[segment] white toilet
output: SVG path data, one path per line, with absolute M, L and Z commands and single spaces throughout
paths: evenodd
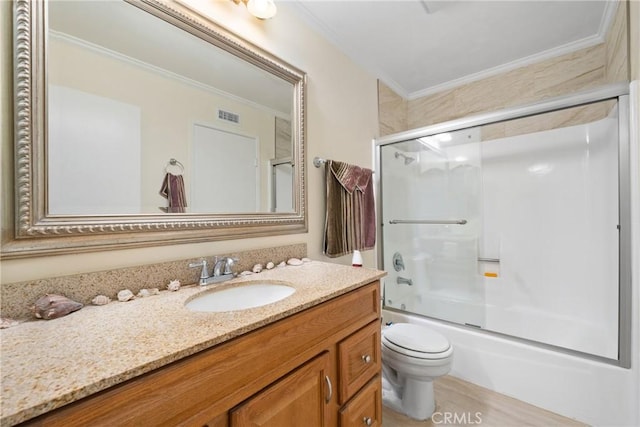
M 397 323 L 384 328 L 382 332 L 383 397 L 383 403 L 392 409 L 416 420 L 427 420 L 435 410 L 435 404 L 433 388 L 433 380 L 450 372 L 453 355 L 453 348 L 447 339 L 441 334 L 419 325 L 404 323 Z

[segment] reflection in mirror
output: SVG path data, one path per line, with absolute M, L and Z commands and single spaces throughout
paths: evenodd
M 165 0 L 51 1 L 14 0 L 15 191 L 15 235 L 2 240 L 2 258 L 13 258 L 110 249 L 252 237 L 307 232 L 304 156 L 306 74 L 235 35 L 179 3 Z
M 255 67 L 195 36 L 128 3 L 112 1 L 73 2 L 52 0 L 49 4 L 47 105 L 48 117 L 47 165 L 48 187 L 48 213 L 52 215 L 85 215 L 157 213 L 220 213 L 293 212 L 293 181 L 273 172 L 273 168 L 292 155 L 291 122 L 294 93 L 293 84 Z M 182 167 L 171 167 L 170 159 L 177 159 Z

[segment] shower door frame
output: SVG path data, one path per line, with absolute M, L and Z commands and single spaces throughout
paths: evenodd
M 488 113 L 479 114 L 381 137 L 373 140 L 373 162 L 375 169 L 374 180 L 376 195 L 377 233 L 379 237 L 378 252 L 378 267 L 384 269 L 384 237 L 382 230 L 381 153 L 382 146 L 394 144 L 443 133 L 546 113 L 608 100 L 616 100 L 618 107 L 618 191 L 619 267 L 618 334 L 618 359 L 613 359 L 541 342 L 489 330 L 472 327 L 420 314 L 414 314 L 461 328 L 503 337 L 531 345 L 627 368 L 631 368 L 631 323 L 632 313 L 631 270 L 632 266 L 631 253 L 631 205 L 629 111 L 629 86 L 626 82 L 604 86 L 542 101 Z M 392 311 L 400 311 L 392 307 L 386 307 L 383 296 L 383 308 Z

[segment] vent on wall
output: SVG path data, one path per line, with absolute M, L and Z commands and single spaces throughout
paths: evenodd
M 237 114 L 226 111 L 219 109 L 218 112 L 218 117 L 219 119 L 238 124 L 239 122 L 239 115 Z

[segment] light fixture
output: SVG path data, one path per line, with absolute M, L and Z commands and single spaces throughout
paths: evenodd
M 246 5 L 248 11 L 254 16 L 259 19 L 265 20 L 271 18 L 275 16 L 277 12 L 277 8 L 273 0 L 233 0 L 236 4 L 243 3 Z

